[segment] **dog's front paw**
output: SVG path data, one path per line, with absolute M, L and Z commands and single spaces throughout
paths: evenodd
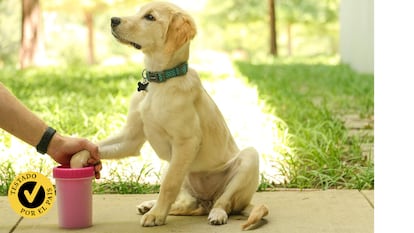
M 80 168 L 84 167 L 88 165 L 88 159 L 90 158 L 90 154 L 89 151 L 85 150 L 83 150 L 73 155 L 70 161 L 70 167 L 73 168 Z
M 151 212 L 147 212 L 141 219 L 141 225 L 145 227 L 150 227 L 164 225 L 166 220 L 166 215 L 160 215 L 152 214 Z
M 152 201 L 147 201 L 143 202 L 135 207 L 137 207 L 137 212 L 138 214 L 142 214 L 142 215 L 146 213 L 151 210 L 154 205 L 155 205 L 156 201 L 157 200 L 150 200 Z
M 208 218 L 209 223 L 213 225 L 222 225 L 227 223 L 228 217 L 227 213 L 222 209 L 220 208 L 213 208 L 210 212 Z

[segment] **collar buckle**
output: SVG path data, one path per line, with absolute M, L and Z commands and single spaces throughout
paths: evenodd
M 151 72 L 144 69 L 142 72 L 142 76 L 145 81 L 148 82 L 148 81 L 153 82 L 160 82 L 164 81 L 163 74 L 163 72 Z
M 175 67 L 170 69 L 157 72 L 151 72 L 144 69 L 142 73 L 143 78 L 149 81 L 150 82 L 156 82 L 158 83 L 166 81 L 171 78 L 184 75 L 188 72 L 188 63 L 186 62 Z

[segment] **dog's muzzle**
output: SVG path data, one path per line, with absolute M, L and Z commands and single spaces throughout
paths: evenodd
M 121 22 L 121 18 L 117 17 L 112 17 L 111 20 L 111 29 L 112 34 L 116 39 L 122 43 L 129 44 L 136 48 L 137 49 L 141 49 L 141 46 L 138 44 L 134 42 L 126 40 L 122 38 L 116 33 L 115 29 Z

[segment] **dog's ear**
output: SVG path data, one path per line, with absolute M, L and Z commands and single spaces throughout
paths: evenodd
M 169 24 L 166 34 L 165 47 L 166 52 L 170 53 L 175 51 L 185 44 L 185 43 L 194 38 L 196 34 L 196 27 L 194 22 L 192 18 L 188 15 L 181 13 L 175 13 L 172 17 Z

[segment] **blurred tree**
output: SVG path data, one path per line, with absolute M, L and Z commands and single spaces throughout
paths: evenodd
M 139 4 L 139 2 L 148 2 L 148 0 L 142 0 L 137 3 L 137 0 L 60 0 L 58 1 L 46 1 L 45 6 L 45 10 L 52 11 L 56 11 L 76 13 L 81 14 L 84 19 L 84 23 L 87 29 L 87 60 L 88 64 L 94 64 L 96 61 L 95 57 L 94 20 L 94 15 L 95 15 L 109 9 L 114 5 L 123 6 L 120 8 L 130 8 Z
M 270 36 L 270 54 L 274 56 L 276 56 L 278 55 L 277 44 L 277 38 L 276 19 L 276 15 L 275 6 L 276 0 L 268 0 L 269 5 L 268 6 L 269 12 L 269 16 Z
M 13 65 L 19 62 L 19 53 L 21 37 L 21 27 L 20 23 L 21 19 L 21 8 L 20 4 L 16 7 L 15 1 L 8 1 L 0 0 L 0 25 L 1 23 L 0 32 L 0 68 L 4 65 L 13 64 Z M 12 23 L 6 23 L 8 22 L 14 22 Z
M 208 10 L 205 14 L 205 18 L 207 18 L 209 22 L 214 22 L 222 27 L 225 25 L 243 25 L 248 28 L 256 22 L 265 22 L 267 17 L 269 24 L 269 42 L 270 46 L 269 50 L 272 55 L 277 55 L 277 36 L 275 4 L 276 0 L 268 0 L 268 5 L 262 0 L 230 0 L 226 1 L 218 0 L 209 0 L 206 7 Z
M 292 29 L 293 25 L 298 24 L 303 24 L 313 28 L 321 30 L 327 23 L 338 22 L 338 12 L 339 0 L 280 0 L 279 5 L 280 9 L 279 18 L 282 23 L 286 25 L 287 43 L 288 51 L 288 55 L 291 56 L 293 52 L 292 45 L 293 38 L 292 33 Z
M 87 28 L 88 34 L 88 51 L 87 56 L 89 65 L 90 64 L 94 64 L 95 62 L 95 55 L 94 36 L 94 30 L 93 23 L 94 25 L 93 18 L 93 11 L 89 10 L 85 10 L 84 12 L 85 22 Z
M 320 33 L 321 35 L 329 30 L 326 24 L 337 23 L 338 19 L 338 14 L 339 0 L 268 0 L 267 4 L 262 0 L 230 0 L 226 1 L 218 0 L 209 0 L 206 8 L 208 12 L 203 16 L 207 18 L 209 23 L 214 22 L 222 28 L 228 28 L 225 26 L 244 25 L 244 28 L 249 30 L 249 35 L 252 36 L 259 34 L 258 39 L 261 39 L 266 33 L 258 31 L 257 25 L 267 22 L 269 30 L 270 46 L 269 50 L 273 55 L 279 44 L 277 40 L 280 34 L 280 27 L 286 26 L 288 56 L 293 54 L 293 36 L 292 27 L 295 25 L 305 25 L 307 29 L 301 32 L 308 33 Z M 256 43 L 259 43 L 256 38 Z M 274 6 L 274 13 L 272 11 Z
M 98 0 L 60 0 L 58 1 L 48 1 L 45 5 L 45 10 L 52 11 L 59 11 L 66 12 L 77 13 L 81 14 L 84 19 L 84 23 L 87 29 L 87 49 L 88 47 L 87 54 L 87 60 L 88 64 L 95 64 L 95 56 L 94 33 L 94 28 L 93 23 L 94 25 L 93 15 L 101 11 L 106 9 L 109 5 L 114 3 L 116 1 Z
M 41 28 L 42 17 L 41 13 L 41 9 L 39 0 L 21 0 L 22 7 L 21 40 L 21 44 L 19 58 L 20 68 L 25 68 L 29 66 L 36 65 L 40 62 L 40 54 L 44 52 L 43 39 L 43 34 Z
M 266 7 L 262 0 L 230 0 L 226 1 L 220 0 L 209 0 L 207 4 L 206 8 L 210 12 L 206 13 L 211 16 L 211 20 L 225 21 L 230 22 L 241 22 L 245 23 L 259 20 L 263 20 L 266 11 Z

